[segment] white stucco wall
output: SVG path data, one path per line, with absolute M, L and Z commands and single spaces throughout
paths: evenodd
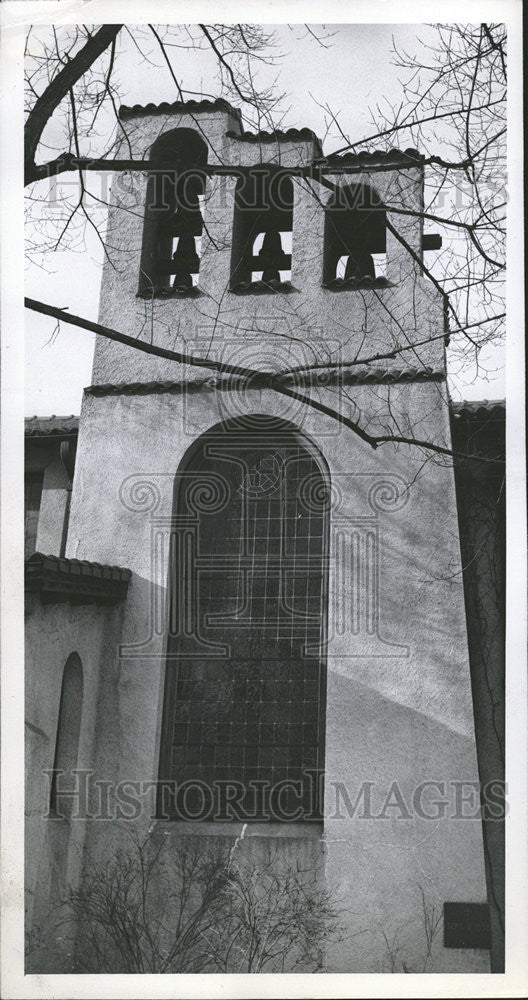
M 75 885 L 79 877 L 85 836 L 84 819 L 48 819 L 50 798 L 50 778 L 45 772 L 54 768 L 54 763 L 63 673 L 68 657 L 75 652 L 80 656 L 83 674 L 83 691 L 77 767 L 91 771 L 95 763 L 97 736 L 97 715 L 101 681 L 110 672 L 118 650 L 120 607 L 74 606 L 68 603 L 43 605 L 38 595 L 26 595 L 26 674 L 25 697 L 26 733 L 26 818 L 25 843 L 26 927 L 38 938 L 40 931 L 46 931 L 54 917 L 58 896 L 68 884 Z M 39 971 L 44 971 L 45 954 L 30 955 L 30 960 L 38 959 Z M 47 971 L 56 971 L 53 965 Z
M 357 931 L 359 915 L 362 933 L 328 958 L 333 971 L 376 971 L 384 956 L 384 934 L 398 934 L 409 965 L 421 958 L 416 954 L 423 888 L 429 904 L 441 908 L 445 900 L 485 901 L 481 830 L 478 820 L 395 818 L 402 810 L 389 810 L 383 819 L 334 818 L 336 783 L 344 782 L 353 801 L 363 782 L 374 782 L 373 812 L 378 815 L 394 781 L 411 807 L 414 789 L 423 781 L 440 781 L 446 785 L 450 811 L 456 806 L 453 782 L 477 781 L 477 775 L 454 486 L 452 468 L 405 446 L 384 445 L 376 451 L 334 421 L 269 392 L 248 392 L 236 401 L 221 391 L 84 398 L 77 469 L 72 506 L 68 556 L 128 565 L 134 574 L 124 615 L 122 641 L 127 648 L 116 667 L 116 683 L 99 719 L 97 769 L 106 779 L 157 779 L 164 674 L 164 634 L 151 635 L 150 612 L 169 570 L 166 564 L 154 571 L 151 553 L 152 527 L 170 517 L 174 474 L 192 439 L 225 418 L 228 410 L 273 414 L 294 420 L 324 454 L 337 495 L 330 522 L 346 534 L 369 518 L 379 532 L 379 635 L 353 634 L 349 615 L 341 635 L 331 626 L 349 584 L 337 586 L 338 555 L 331 547 L 325 776 L 327 801 L 324 833 L 328 882 L 337 884 L 351 904 L 350 933 Z M 391 413 L 402 425 L 409 420 L 424 439 L 448 442 L 447 408 L 442 406 L 437 382 L 408 385 L 347 387 L 354 407 L 371 417 L 372 430 L 386 413 L 389 396 Z M 437 940 L 431 967 L 442 971 L 487 969 L 487 953 L 446 951 Z M 384 482 L 390 489 L 379 511 L 369 505 L 369 490 Z M 401 495 L 391 499 L 390 483 Z
M 168 568 L 168 544 L 156 566 L 152 556 L 153 530 L 164 530 L 171 515 L 174 475 L 195 437 L 229 417 L 262 412 L 290 421 L 317 446 L 328 466 L 334 497 L 330 519 L 330 571 L 324 827 L 318 834 L 328 885 L 338 884 L 347 911 L 345 940 L 326 957 L 329 971 L 387 971 L 387 941 L 397 940 L 400 960 L 414 966 L 423 960 L 420 925 L 423 892 L 427 907 L 441 908 L 444 901 L 485 901 L 481 830 L 478 821 L 411 818 L 364 819 L 335 815 L 335 785 L 343 782 L 354 799 L 363 781 L 373 783 L 373 812 L 378 813 L 394 781 L 408 803 L 421 781 L 476 781 L 477 775 L 453 471 L 444 460 L 407 445 L 384 444 L 375 451 L 350 429 L 305 405 L 268 390 L 238 392 L 173 384 L 198 372 L 98 339 L 92 380 L 94 384 L 168 381 L 171 386 L 114 394 L 84 395 L 66 556 L 130 567 L 133 576 L 123 611 L 120 654 L 115 656 L 116 637 L 101 648 L 95 620 L 87 633 L 100 653 L 98 709 L 92 754 L 97 775 L 106 780 L 157 780 L 163 698 L 165 632 L 153 627 L 153 610 L 165 597 Z M 444 376 L 443 302 L 391 238 L 387 248 L 389 277 L 397 284 L 389 289 L 337 292 L 321 288 L 324 203 L 329 194 L 313 184 L 321 200 L 295 185 L 292 280 L 294 290 L 287 295 L 237 296 L 228 291 L 234 184 L 228 179 L 210 181 L 204 209 L 209 238 L 204 237 L 198 299 L 136 300 L 145 181 L 120 179 L 113 191 L 125 210 L 111 210 L 108 235 L 127 249 L 126 265 L 119 273 L 105 265 L 99 321 L 135 337 L 154 338 L 157 344 L 267 370 L 311 363 L 351 362 L 401 347 L 412 348 L 382 363 L 390 370 L 429 367 L 438 380 L 303 388 L 303 392 L 359 421 L 372 434 L 401 433 L 449 445 L 449 425 Z M 362 537 L 367 528 L 378 538 L 378 626 L 354 631 L 351 612 L 350 558 L 353 532 Z M 223 112 L 199 116 L 212 144 L 211 160 L 309 162 L 315 150 L 309 142 L 251 145 L 224 135 L 234 124 Z M 428 971 L 487 971 L 487 952 L 444 950 L 439 935 L 428 961 Z M 171 115 L 129 121 L 134 153 L 142 155 L 162 129 L 194 125 L 189 116 Z M 390 182 L 401 203 L 421 207 L 422 174 L 417 168 L 374 176 L 383 197 Z M 115 848 L 119 832 L 110 824 L 93 824 L 88 833 L 89 848 L 102 855 Z M 412 215 L 405 224 L 406 239 L 418 251 L 422 226 Z M 152 797 L 136 823 L 146 831 L 152 823 Z M 360 557 L 360 598 L 364 605 L 367 584 L 365 556 Z
M 136 298 L 139 275 L 147 178 L 145 174 L 124 175 L 114 180 L 108 224 L 108 244 L 119 248 L 115 261 L 105 261 L 98 321 L 131 336 L 149 340 L 154 328 L 156 345 L 201 356 L 214 348 L 215 358 L 260 369 L 274 370 L 304 363 L 349 361 L 435 338 L 384 364 L 394 367 L 430 365 L 434 370 L 443 370 L 443 303 L 433 287 L 420 276 L 419 269 L 392 233 L 387 232 L 387 274 L 395 287 L 338 292 L 322 287 L 324 210 L 333 193 L 314 180 L 307 184 L 293 177 L 292 292 L 243 296 L 229 292 L 232 233 L 236 177 L 213 177 L 208 180 L 203 208 L 204 224 L 198 298 L 155 299 L 151 302 Z M 174 128 L 195 128 L 198 116 L 201 135 L 210 141 L 209 164 L 249 165 L 267 161 L 285 166 L 307 165 L 318 152 L 313 141 L 250 143 L 225 135 L 234 124 L 226 113 L 216 112 L 192 116 L 181 114 L 140 117 L 125 121 L 134 155 L 143 158 L 158 135 Z M 196 376 L 196 371 L 98 338 L 92 378 L 93 383 L 145 381 Z M 414 211 L 422 209 L 423 173 L 419 166 L 400 170 L 365 170 L 357 174 L 332 174 L 331 179 L 336 185 L 371 184 L 388 203 Z M 415 251 L 420 253 L 422 222 L 416 215 L 387 214 L 390 222 Z

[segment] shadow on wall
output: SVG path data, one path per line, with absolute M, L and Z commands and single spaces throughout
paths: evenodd
M 329 961 L 334 971 L 423 971 L 424 945 L 424 905 L 420 894 L 423 889 L 430 920 L 441 916 L 444 903 L 454 900 L 485 901 L 485 889 L 479 790 L 473 755 L 473 741 L 441 723 L 394 700 L 329 669 L 326 761 L 325 830 L 328 881 L 339 882 L 344 899 L 352 901 L 354 915 L 361 914 L 364 936 L 352 937 L 347 956 L 336 946 L 332 946 Z M 426 972 L 488 971 L 488 951 L 446 950 L 438 931 L 427 962 Z M 390 957 L 389 943 L 399 968 L 384 968 Z M 386 953 L 380 965 L 380 939 Z M 386 660 L 379 669 L 390 669 Z

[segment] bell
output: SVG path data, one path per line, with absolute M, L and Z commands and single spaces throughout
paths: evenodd
M 168 230 L 170 230 L 172 235 L 180 237 L 184 235 L 199 236 L 202 234 L 203 226 L 203 220 L 199 208 L 189 208 L 180 206 L 177 211 L 171 222 L 168 223 Z
M 371 255 L 364 251 L 356 251 L 348 256 L 345 272 L 345 280 L 352 279 L 359 281 L 369 278 L 375 279 L 375 269 L 373 259 Z
M 199 260 L 196 250 L 194 236 L 185 235 L 179 237 L 177 249 L 173 255 L 173 259 L 174 263 L 177 267 L 173 284 L 173 288 L 188 288 L 192 287 L 192 273 L 198 272 L 199 268 Z
M 268 283 L 272 281 L 280 282 L 280 273 L 278 269 L 278 265 L 283 252 L 282 247 L 280 232 L 274 230 L 270 230 L 265 233 L 262 247 L 258 255 L 259 260 L 263 266 L 262 281 Z

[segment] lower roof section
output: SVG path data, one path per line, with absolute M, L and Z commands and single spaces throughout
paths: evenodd
M 115 605 L 125 599 L 132 574 L 129 569 L 92 562 L 44 554 L 35 551 L 25 562 L 25 593 L 38 593 L 43 603 L 57 603 Z

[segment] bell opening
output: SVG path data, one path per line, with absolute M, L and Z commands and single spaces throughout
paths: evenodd
M 262 269 L 252 270 L 251 275 L 251 282 L 263 281 L 265 283 L 272 281 L 286 282 L 291 280 L 291 261 L 284 261 L 285 254 L 291 258 L 292 238 L 292 231 L 269 230 L 258 234 L 254 241 L 252 252 L 254 267 L 257 262 L 262 265 Z

